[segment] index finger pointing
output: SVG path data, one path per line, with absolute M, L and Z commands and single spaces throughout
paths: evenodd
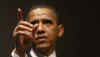
M 23 12 L 21 8 L 18 8 L 17 11 L 17 16 L 18 20 L 24 20 L 22 15 L 22 11 Z

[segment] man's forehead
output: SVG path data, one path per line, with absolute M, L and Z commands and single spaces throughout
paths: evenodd
M 50 18 L 55 19 L 56 19 L 56 15 L 54 13 L 52 9 L 48 8 L 35 8 L 37 9 L 32 9 L 29 11 L 28 18 L 30 18 L 30 19 L 34 17 L 36 18 L 37 17 L 41 17 L 39 18 L 46 16 L 44 17 L 48 18 L 52 19 Z
M 52 9 L 48 8 L 34 8 L 36 9 L 31 9 L 29 12 L 28 16 L 39 15 L 45 15 L 43 14 L 48 15 L 53 15 L 54 14 Z
M 38 8 L 31 11 L 35 14 L 40 14 L 38 15 L 45 14 L 51 14 L 52 12 L 50 9 L 46 8 Z

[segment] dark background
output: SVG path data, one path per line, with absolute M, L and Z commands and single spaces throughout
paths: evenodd
M 52 6 L 57 7 L 55 8 L 59 11 L 61 18 L 60 16 L 60 21 L 61 19 L 64 25 L 65 29 L 65 31 L 63 37 L 57 41 L 57 50 L 61 51 L 62 55 L 62 57 L 64 56 L 65 57 L 100 57 L 100 38 L 99 40 L 100 36 L 100 19 L 99 15 L 100 11 L 98 10 L 100 10 L 99 1 L 85 0 L 40 0 L 42 1 L 36 0 L 8 0 L 10 1 L 6 0 L 0 0 L 0 57 L 6 57 L 6 56 L 8 57 L 8 55 L 14 47 L 14 39 L 12 37 L 12 31 L 14 28 L 14 27 L 18 21 L 16 18 L 16 12 L 17 8 L 21 8 L 24 9 L 29 7 L 33 5 L 31 4 L 43 3 L 47 4 L 51 4 Z

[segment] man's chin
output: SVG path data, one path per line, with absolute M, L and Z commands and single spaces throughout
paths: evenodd
M 37 43 L 36 48 L 49 48 L 50 46 L 50 44 L 44 43 L 40 44 L 38 44 Z

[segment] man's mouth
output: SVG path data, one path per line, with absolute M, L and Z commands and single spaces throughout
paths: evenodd
M 39 36 L 35 39 L 40 42 L 43 41 L 44 41 L 49 37 L 45 36 Z

